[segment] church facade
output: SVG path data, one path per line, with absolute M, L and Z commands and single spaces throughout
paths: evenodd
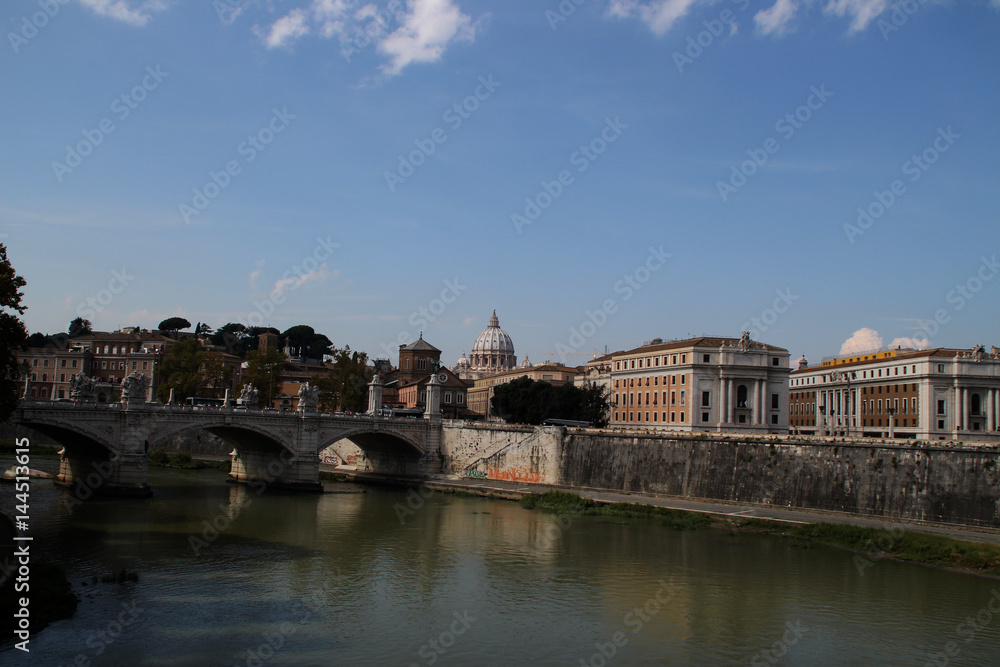
M 494 310 L 487 327 L 476 339 L 469 357 L 464 354 L 451 369 L 460 379 L 474 381 L 484 377 L 511 370 L 517 365 L 517 359 L 513 343 L 510 337 L 499 325 L 499 321 Z

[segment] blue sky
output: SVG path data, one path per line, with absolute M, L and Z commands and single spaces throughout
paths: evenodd
M 81 313 L 103 331 L 133 325 L 151 328 L 172 314 L 218 326 L 234 320 L 284 328 L 307 322 L 339 344 L 382 356 L 423 332 L 451 364 L 469 348 L 495 308 L 520 357 L 582 363 L 591 352 L 701 334 L 738 336 L 742 329 L 815 362 L 842 349 L 910 342 L 938 346 L 995 345 L 1000 289 L 997 263 L 1000 124 L 1000 1 L 770 0 L 416 0 L 366 3 L 353 0 L 13 0 L 4 4 L 0 112 L 0 233 L 16 270 L 25 277 L 29 330 L 56 333 Z

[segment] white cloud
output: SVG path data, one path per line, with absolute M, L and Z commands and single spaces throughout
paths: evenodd
M 304 9 L 295 9 L 272 25 L 264 41 L 268 48 L 275 48 L 285 46 L 302 36 L 309 33 L 308 14 Z
M 310 0 L 307 6 L 294 9 L 267 27 L 254 29 L 268 48 L 288 47 L 304 35 L 315 34 L 325 39 L 339 38 L 346 54 L 353 54 L 374 44 L 378 52 L 389 57 L 390 62 L 381 69 L 386 75 L 396 75 L 413 62 L 434 62 L 440 59 L 448 46 L 454 42 L 473 42 L 478 28 L 468 15 L 462 13 L 455 0 L 406 0 L 405 4 L 395 0 L 384 6 L 361 0 Z
M 754 19 L 758 32 L 763 35 L 769 35 L 782 36 L 791 29 L 792 22 L 800 6 L 796 0 L 777 0 L 771 8 L 757 12 Z
M 825 13 L 841 17 L 851 17 L 849 32 L 858 32 L 863 30 L 890 6 L 890 0 L 830 0 L 824 9 Z
M 925 338 L 921 339 L 910 337 L 897 337 L 889 345 L 890 348 L 910 348 L 920 350 L 928 349 L 930 346 L 930 340 Z
M 692 7 L 697 4 L 711 4 L 705 0 L 611 0 L 607 13 L 610 17 L 621 18 L 637 18 L 646 23 L 655 34 L 662 36 L 680 19 L 687 15 Z
M 132 25 L 143 26 L 149 21 L 152 12 L 165 10 L 167 6 L 166 0 L 77 0 L 83 5 L 89 8 L 99 15 L 115 19 Z
M 852 336 L 843 343 L 840 352 L 841 356 L 875 351 L 883 348 L 883 340 L 880 334 L 875 330 L 867 327 L 856 331 Z
M 474 42 L 476 30 L 469 16 L 462 13 L 452 0 L 408 0 L 408 11 L 403 20 L 403 25 L 383 39 L 378 46 L 378 51 L 391 57 L 391 62 L 382 69 L 389 75 L 397 74 L 408 65 L 414 62 L 434 62 L 440 59 L 446 47 L 453 41 L 464 42 Z

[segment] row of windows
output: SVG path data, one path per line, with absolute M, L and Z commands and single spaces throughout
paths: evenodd
M 908 371 L 913 374 L 917 374 L 917 365 L 909 366 L 897 366 L 892 368 L 864 370 L 861 371 L 861 379 L 873 379 L 883 377 L 883 369 L 886 377 L 899 375 L 902 368 L 902 375 L 907 375 Z M 791 379 L 791 386 L 800 386 L 812 384 L 816 384 L 818 377 L 823 383 L 830 382 L 830 375 L 824 374 L 825 375 Z M 851 379 L 858 379 L 858 371 L 850 371 Z M 938 364 L 938 372 L 944 372 L 944 364 Z
M 640 406 L 645 405 L 658 405 L 659 400 L 662 400 L 663 405 L 667 405 L 667 391 L 660 392 L 645 392 L 645 402 L 643 399 L 643 392 L 616 393 L 614 396 L 614 405 L 624 404 L 625 396 L 628 395 L 628 406 L 636 405 Z M 670 391 L 670 405 L 678 405 L 678 392 Z M 686 391 L 682 389 L 679 393 L 680 405 L 686 405 Z
M 614 388 L 617 389 L 620 387 L 632 387 L 636 386 L 636 378 L 629 378 L 627 379 L 615 380 Z M 671 375 L 669 378 L 669 385 L 677 385 L 679 380 L 679 385 L 686 385 L 686 375 Z M 668 386 L 668 376 L 656 376 L 652 376 L 652 386 L 660 386 L 662 377 L 662 386 Z M 650 376 L 643 378 L 638 378 L 638 386 L 643 386 L 643 380 L 645 380 L 645 386 L 650 386 Z
M 619 360 L 615 362 L 615 370 L 622 370 L 647 368 L 663 366 L 667 366 L 669 361 L 670 365 L 676 365 L 679 357 L 681 364 L 687 364 L 687 354 L 664 355 L 660 356 Z M 704 361 L 708 363 L 710 355 L 704 355 Z
M 614 422 L 622 421 L 656 423 L 668 423 L 667 416 L 667 412 L 627 412 L 628 418 L 626 421 L 626 412 L 622 412 L 614 411 Z M 685 422 L 686 415 L 683 411 L 679 413 L 680 419 L 677 419 L 678 413 L 671 410 L 670 415 L 669 423 L 681 423 Z M 705 420 L 707 422 L 707 415 Z
M 67 359 L 60 359 L 60 367 L 65 368 L 67 367 Z M 70 368 L 77 368 L 78 359 L 72 359 Z M 38 367 L 38 358 L 32 358 L 32 367 Z M 48 367 L 48 359 L 42 359 L 42 367 Z

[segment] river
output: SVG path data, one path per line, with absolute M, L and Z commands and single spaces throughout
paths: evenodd
M 12 640 L 0 645 L 0 664 L 61 665 L 615 665 L 987 665 L 1000 663 L 1000 616 L 988 608 L 1000 609 L 1000 581 L 883 560 L 871 560 L 839 549 L 798 546 L 793 540 L 710 528 L 680 533 L 653 520 L 624 520 L 594 517 L 567 519 L 523 509 L 515 502 L 433 493 L 426 498 L 405 490 L 332 484 L 328 488 L 350 492 L 319 495 L 259 494 L 249 487 L 226 484 L 223 470 L 186 471 L 151 468 L 152 499 L 99 499 L 76 506 L 67 505 L 68 493 L 47 483 L 34 483 L 31 494 L 33 549 L 64 566 L 81 601 L 75 617 L 54 623 L 31 639 L 29 655 L 15 649 Z M 99 577 L 125 568 L 139 572 L 138 582 L 104 583 Z M 5 510 L 13 508 L 13 488 L 3 484 L 0 495 Z M 34 466 L 53 471 L 55 457 L 34 457 Z

